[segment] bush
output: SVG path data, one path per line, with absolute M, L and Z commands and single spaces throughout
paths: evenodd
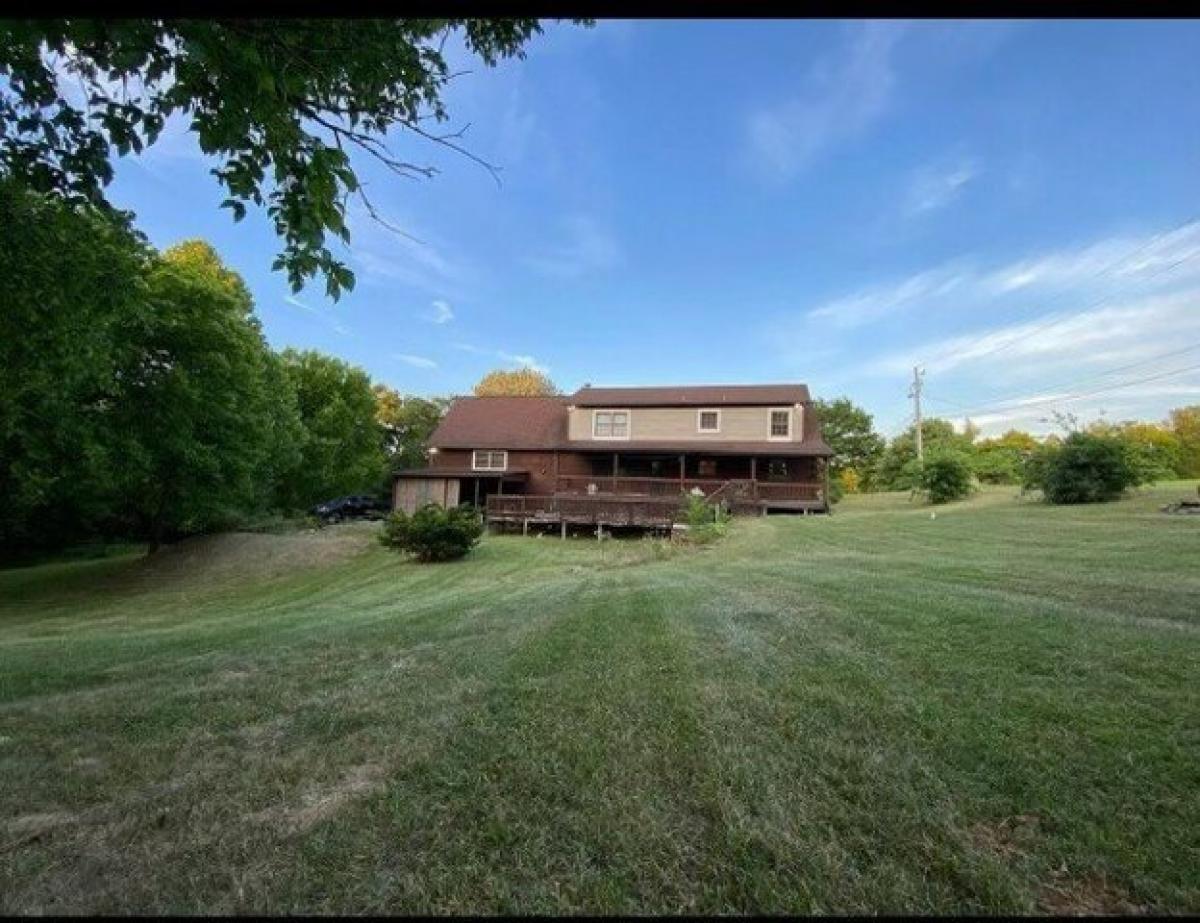
M 848 493 L 857 493 L 863 488 L 862 479 L 857 469 L 851 468 L 845 468 L 839 472 L 834 480 L 840 487 L 843 494 Z
M 1109 501 L 1119 498 L 1126 489 L 1138 483 L 1138 475 L 1119 439 L 1077 432 L 1072 434 L 1059 446 L 1049 446 L 1035 455 L 1026 471 L 1026 487 L 1041 488 L 1046 499 L 1055 504 L 1071 504 Z
M 711 504 L 702 496 L 688 493 L 685 508 L 685 517 L 688 527 L 687 540 L 698 543 L 711 542 L 725 534 L 732 515 L 722 506 Z
M 932 456 L 926 460 L 920 470 L 918 481 L 918 488 L 926 493 L 930 501 L 936 505 L 962 499 L 970 495 L 974 488 L 972 468 L 966 456 L 956 452 L 947 451 Z
M 477 544 L 484 531 L 484 524 L 478 511 L 468 505 L 447 509 L 431 503 L 419 508 L 410 516 L 401 511 L 394 512 L 385 519 L 380 541 L 387 547 L 412 554 L 421 562 L 439 562 L 463 557 Z

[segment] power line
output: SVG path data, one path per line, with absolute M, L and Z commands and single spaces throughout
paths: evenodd
M 1184 347 L 1121 366 L 1116 367 L 1094 375 L 1064 383 L 1048 386 L 1042 390 L 1054 389 L 1075 388 L 1080 385 L 1106 378 L 1113 374 L 1195 350 L 1200 348 L 1200 341 Z M 985 401 L 972 405 L 926 395 L 926 399 L 935 403 L 945 404 L 969 410 L 979 410 L 1024 399 L 1022 395 L 1012 395 Z
M 995 410 L 1003 410 L 1029 407 L 1045 404 L 1068 403 L 1110 391 L 1118 390 L 1135 385 L 1165 379 L 1200 369 L 1200 364 L 1190 366 L 1138 379 L 1127 381 L 1073 395 L 1054 396 L 1038 399 L 1010 402 L 1010 405 L 993 408 Z M 982 408 L 969 408 L 969 412 L 975 412 Z
M 1014 338 L 1000 345 L 970 358 L 978 359 L 1001 352 L 1020 342 L 1072 318 L 1080 315 L 1112 299 L 1116 294 L 1110 294 L 1090 303 L 1080 310 L 1063 316 L 1058 316 L 1023 335 Z M 1093 275 L 1089 280 L 1097 279 L 1113 270 L 1118 266 L 1143 252 L 1156 243 L 1196 223 L 1199 219 L 1194 216 L 1184 223 L 1157 235 L 1128 254 L 1109 264 Z M 1175 262 L 1153 273 L 1142 281 L 1149 281 L 1193 258 L 1197 252 L 1191 252 Z

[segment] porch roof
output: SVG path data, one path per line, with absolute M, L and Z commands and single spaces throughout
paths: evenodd
M 833 455 L 833 451 L 823 440 L 812 439 L 801 442 L 714 442 L 683 441 L 665 442 L 629 440 L 614 440 L 601 445 L 594 441 L 569 441 L 563 444 L 564 449 L 602 454 L 661 453 L 696 455 L 740 455 L 760 457 L 824 457 Z
M 528 478 L 529 471 L 521 469 L 509 469 L 501 471 L 478 470 L 467 468 L 424 468 L 420 469 L 409 469 L 393 472 L 393 476 L 397 478 L 423 479 L 438 478 L 483 477 L 501 477 L 508 480 L 524 480 Z

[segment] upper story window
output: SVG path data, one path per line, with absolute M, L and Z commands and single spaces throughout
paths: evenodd
M 484 471 L 504 471 L 507 467 L 507 452 L 502 450 L 475 450 L 473 454 L 472 465 L 473 470 Z
M 768 431 L 769 439 L 776 440 L 790 440 L 792 435 L 792 412 L 790 408 L 774 408 L 769 411 L 769 427 Z
M 629 439 L 629 412 L 624 410 L 595 410 L 593 414 L 593 437 L 599 439 Z
M 698 411 L 697 422 L 697 430 L 701 433 L 718 433 L 720 430 L 720 411 L 715 409 L 702 409 Z

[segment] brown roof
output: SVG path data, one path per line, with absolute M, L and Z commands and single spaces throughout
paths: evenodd
M 430 438 L 429 445 L 440 448 L 529 449 L 548 449 L 557 447 L 566 441 L 567 420 L 566 399 L 559 397 L 463 397 L 455 400 Z
M 785 405 L 808 402 L 811 398 L 805 384 L 770 384 L 766 385 L 720 385 L 641 387 L 586 387 L 579 389 L 568 401 L 577 406 L 610 406 L 615 407 L 654 406 Z

